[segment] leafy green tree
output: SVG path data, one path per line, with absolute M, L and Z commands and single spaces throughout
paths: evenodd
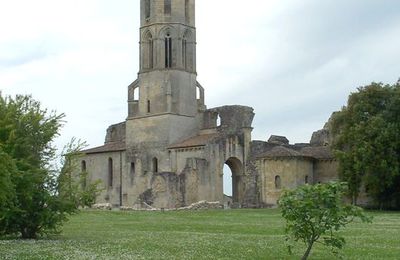
M 15 188 L 11 180 L 12 176 L 17 173 L 16 167 L 11 157 L 8 156 L 8 154 L 4 153 L 0 146 L 0 223 L 6 218 L 9 213 L 9 207 L 13 205 L 15 197 Z M 0 226 L 0 235 L 4 235 L 5 230 Z
M 39 235 L 52 232 L 57 232 L 69 213 L 74 212 L 75 208 L 71 202 L 63 200 L 57 193 L 56 172 L 51 164 L 55 157 L 55 149 L 51 142 L 58 136 L 64 115 L 42 109 L 39 102 L 35 101 L 29 96 L 18 96 L 14 99 L 10 97 L 4 98 L 0 96 L 0 183 L 5 192 L 1 192 L 0 225 L 0 234 L 19 235 L 23 238 L 35 238 Z
M 302 259 L 308 259 L 313 246 L 317 242 L 330 247 L 335 254 L 345 245 L 345 239 L 338 234 L 338 230 L 354 220 L 355 216 L 359 218 L 363 221 L 371 221 L 359 207 L 344 204 L 343 199 L 344 192 L 347 187 L 346 183 L 333 183 L 326 184 L 305 185 L 291 191 L 285 191 L 279 201 L 279 205 L 282 211 L 282 215 L 286 220 L 286 237 L 289 247 L 289 252 L 292 253 L 292 241 L 302 241 L 307 247 Z
M 332 119 L 332 131 L 334 143 L 333 147 L 340 163 L 339 169 L 341 180 L 349 183 L 349 194 L 352 198 L 352 202 L 356 204 L 361 189 L 364 185 L 368 194 L 378 203 L 379 207 L 389 207 L 395 204 L 400 208 L 400 190 L 399 186 L 400 180 L 400 84 L 399 83 L 392 85 L 384 85 L 381 83 L 373 83 L 364 87 L 360 87 L 356 93 L 352 93 L 349 97 L 347 105 L 339 112 L 334 113 Z

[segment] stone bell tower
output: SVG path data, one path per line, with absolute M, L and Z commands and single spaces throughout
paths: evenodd
M 139 82 L 135 89 L 131 89 L 129 100 L 129 117 L 138 117 L 168 113 L 187 116 L 195 116 L 197 111 L 196 92 L 196 48 L 195 13 L 195 0 L 141 0 L 140 54 L 140 61 Z
M 166 149 L 169 145 L 195 134 L 199 131 L 201 117 L 199 111 L 204 110 L 204 90 L 197 81 L 196 66 L 196 40 L 195 17 L 195 0 L 141 0 L 140 5 L 141 14 L 140 23 L 140 68 L 137 80 L 128 87 L 128 115 L 126 127 L 126 142 L 128 150 L 128 159 L 134 160 L 135 157 L 147 155 L 142 161 L 149 161 L 153 158 L 157 158 L 160 162 L 160 171 L 170 171 L 168 164 Z

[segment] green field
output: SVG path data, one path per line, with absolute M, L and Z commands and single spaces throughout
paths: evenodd
M 62 234 L 56 237 L 35 241 L 7 240 L 0 240 L 0 259 L 180 259 L 299 259 L 303 252 L 303 247 L 297 247 L 293 256 L 288 255 L 284 242 L 284 223 L 278 210 L 215 210 L 195 212 L 124 212 L 84 211 L 71 217 L 70 221 L 65 224 Z M 350 224 L 343 232 L 348 242 L 342 256 L 346 259 L 400 259 L 400 213 L 383 212 L 385 213 L 370 212 L 374 217 L 373 224 L 356 223 Z M 318 245 L 312 252 L 311 259 L 336 259 L 326 248 Z

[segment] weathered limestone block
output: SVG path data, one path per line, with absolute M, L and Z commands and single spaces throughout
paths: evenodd
M 289 144 L 289 140 L 284 136 L 272 135 L 271 136 L 268 141 L 270 143 L 272 143 L 282 145 L 287 145 Z
M 112 208 L 112 204 L 110 203 L 98 203 L 100 204 L 96 204 L 92 205 L 92 209 L 107 210 L 111 210 Z
M 329 129 L 322 129 L 322 130 L 316 131 L 312 134 L 312 139 L 311 137 L 310 144 L 313 146 L 325 146 L 329 145 L 330 139 Z

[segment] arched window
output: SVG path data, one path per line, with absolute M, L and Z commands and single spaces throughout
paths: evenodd
M 149 32 L 148 32 L 144 35 L 142 46 L 143 44 L 143 65 L 145 69 L 152 69 L 154 66 L 154 46 L 152 34 Z
M 171 68 L 172 66 L 172 39 L 170 34 L 168 32 L 165 37 L 165 67 L 167 68 Z
M 281 189 L 281 178 L 278 174 L 276 177 L 275 175 L 275 188 L 277 189 Z
M 221 126 L 222 122 L 220 115 L 217 116 L 216 125 L 217 127 Z
M 155 156 L 155 158 L 153 158 L 152 163 L 152 168 L 154 173 L 157 173 L 158 171 L 158 160 Z
M 309 182 L 309 177 L 307 174 L 305 177 L 305 184 L 308 184 Z
M 112 158 L 109 158 L 108 161 L 108 186 L 111 187 L 113 186 L 113 162 Z
M 194 47 L 192 34 L 190 30 L 186 30 L 183 36 L 182 37 L 182 64 L 184 69 L 187 70 L 193 70 L 194 67 L 193 62 Z
M 171 0 L 164 0 L 164 11 L 165 15 L 171 15 L 171 8 L 172 10 L 171 5 Z
M 150 18 L 151 6 L 150 0 L 145 0 L 145 18 L 148 19 Z

